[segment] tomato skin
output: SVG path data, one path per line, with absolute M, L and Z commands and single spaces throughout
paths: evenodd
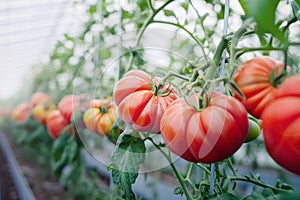
M 117 114 L 117 109 L 115 105 L 111 102 L 106 100 L 93 100 L 91 103 L 91 108 L 90 108 L 84 113 L 83 118 L 84 123 L 87 129 L 100 135 L 107 136 L 109 135 L 111 127 L 112 127 L 118 115 Z
M 172 90 L 169 95 L 163 96 L 155 95 L 152 90 L 151 83 L 151 77 L 146 73 L 142 71 L 138 70 L 132 70 L 125 74 L 123 78 L 115 85 L 114 92 L 114 100 L 118 108 L 118 112 L 121 119 L 126 123 L 132 125 L 133 128 L 138 131 L 154 133 L 160 133 L 160 121 L 162 116 L 169 104 L 177 98 L 176 93 Z
M 69 123 L 66 121 L 62 115 L 59 110 L 53 110 L 47 117 L 46 122 L 46 126 L 49 134 L 52 138 L 57 139 L 65 128 L 67 127 Z
M 51 98 L 47 95 L 43 93 L 36 93 L 32 95 L 31 100 L 32 115 L 36 120 L 42 124 L 45 124 L 47 116 L 52 111 L 56 109 L 56 106 Z
M 245 62 L 237 71 L 234 77 L 235 82 L 245 97 L 245 99 L 241 98 L 239 94 L 235 91 L 235 97 L 241 101 L 244 105 L 249 113 L 255 117 L 260 119 L 261 114 L 266 106 L 274 99 L 276 91 L 276 87 L 272 84 L 270 78 L 271 78 L 272 70 L 276 69 L 275 71 L 275 75 L 278 75 L 283 68 L 283 63 L 277 61 L 270 57 L 264 56 L 260 57 L 257 57 Z
M 211 100 L 208 106 L 201 111 L 198 111 L 181 98 L 173 102 L 166 110 L 161 120 L 161 133 L 167 146 L 172 152 L 189 161 L 193 162 L 212 163 L 220 161 L 232 155 L 242 144 L 248 132 L 248 123 L 247 112 L 244 106 L 237 100 L 231 97 L 218 93 L 213 93 Z M 197 102 L 197 94 L 193 96 L 194 101 Z
M 300 92 L 298 87 L 300 83 L 300 75 L 293 75 L 295 76 L 288 77 L 278 88 L 275 99 L 269 104 L 263 112 L 262 117 L 262 126 L 265 145 L 268 152 L 273 159 L 280 165 L 286 169 L 300 176 L 300 130 Z
M 18 105 L 11 111 L 10 116 L 11 119 L 18 123 L 22 123 L 26 121 L 28 118 L 30 114 L 30 106 L 29 104 L 24 102 L 25 103 L 22 103 Z
M 53 101 L 47 94 L 39 92 L 35 93 L 32 95 L 30 100 L 31 108 L 33 108 L 38 105 L 38 104 L 47 102 L 52 103 L 53 103 Z
M 67 95 L 62 98 L 58 105 L 58 108 L 62 115 L 68 123 L 71 123 L 74 112 L 78 109 L 81 103 L 81 98 L 78 96 L 71 94 L 69 95 Z
M 114 89 L 114 93 L 113 95 L 114 101 L 116 104 L 118 106 L 124 98 L 133 93 L 137 91 L 146 90 L 151 90 L 150 80 L 150 76 L 146 73 L 142 71 L 138 70 L 134 70 L 127 72 L 123 77 L 116 85 Z

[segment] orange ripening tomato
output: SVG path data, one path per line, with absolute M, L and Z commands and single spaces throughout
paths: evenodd
M 59 110 L 52 110 L 47 117 L 46 122 L 46 126 L 49 134 L 52 138 L 57 139 L 63 131 L 68 125 L 69 124 L 64 118 L 60 112 Z
M 71 94 L 72 95 L 67 95 L 63 97 L 63 99 L 59 102 L 58 107 L 59 110 L 63 116 L 67 121 L 69 123 L 71 123 L 73 115 L 78 108 L 79 110 L 79 108 L 81 104 L 81 100 L 80 96 L 75 95 Z
M 242 98 L 235 90 L 235 97 L 243 103 L 250 114 L 257 118 L 259 118 L 264 109 L 274 98 L 276 91 L 276 84 L 272 83 L 271 76 L 274 70 L 275 74 L 273 75 L 277 76 L 283 68 L 283 63 L 277 61 L 270 57 L 265 56 L 261 57 L 257 57 L 245 62 L 237 71 L 234 77 L 234 81 L 242 93 L 244 94 L 245 98 Z
M 19 123 L 25 122 L 28 118 L 30 114 L 30 105 L 27 103 L 22 103 L 18 105 L 12 110 L 12 111 L 10 115 L 11 119 Z
M 240 147 L 243 143 L 248 133 L 249 126 L 248 121 L 247 112 L 243 104 L 234 98 L 220 93 L 212 93 L 211 98 L 207 106 L 199 110 L 187 103 L 185 99 L 181 98 L 174 101 L 166 110 L 161 119 L 161 134 L 167 146 L 172 152 L 186 160 L 193 162 L 212 163 L 221 161 L 233 155 Z M 190 100 L 193 105 L 198 105 L 198 98 L 199 94 L 195 94 Z
M 265 145 L 268 152 L 275 161 L 280 165 L 286 169 L 300 176 L 300 92 L 299 88 L 300 82 L 300 74 L 289 77 L 279 86 L 274 100 L 266 107 L 261 116 L 263 133 Z
M 52 111 L 56 109 L 56 106 L 52 99 L 47 95 L 42 93 L 36 93 L 32 96 L 31 100 L 32 114 L 35 119 L 42 124 L 44 124 L 46 120 L 48 114 Z
M 91 104 L 92 104 L 91 108 L 90 108 L 84 113 L 83 120 L 86 127 L 88 129 L 93 132 L 97 133 L 104 136 L 108 136 L 113 125 L 115 121 L 118 116 L 117 113 L 117 109 L 115 105 L 110 101 L 104 100 L 93 100 Z
M 167 86 L 162 86 L 158 89 L 158 84 L 152 83 L 150 75 L 140 70 L 132 70 L 125 74 L 123 78 L 115 85 L 113 97 L 116 104 L 118 108 L 119 117 L 126 123 L 132 125 L 133 128 L 138 131 L 144 131 L 152 133 L 160 133 L 160 121 L 162 116 L 169 104 L 177 98 L 176 91 L 172 88 L 167 88 Z

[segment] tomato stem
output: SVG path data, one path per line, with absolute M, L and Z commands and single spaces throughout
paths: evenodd
M 185 180 L 176 167 L 171 159 L 170 150 L 168 154 L 160 148 L 160 146 L 156 144 L 152 138 L 148 137 L 144 139 L 146 140 L 150 140 L 150 141 L 162 154 L 168 161 L 176 177 L 180 184 L 181 188 L 182 188 L 187 200 L 193 200 L 193 198 L 191 194 L 189 192 L 185 183 Z
M 148 0 L 148 4 L 151 10 L 151 15 L 149 15 L 149 16 L 143 24 L 141 28 L 137 34 L 136 41 L 134 46 L 138 46 L 139 45 L 143 34 L 148 26 L 152 23 L 153 23 L 154 19 L 155 16 L 168 5 L 174 1 L 176 0 L 169 0 L 162 5 L 162 6 L 155 10 L 152 4 L 151 0 Z M 131 51 L 129 61 L 125 69 L 125 72 L 129 71 L 133 63 L 134 57 L 134 51 Z
M 172 71 L 169 71 L 167 75 L 166 76 L 162 78 L 162 82 L 164 82 L 168 80 L 168 79 L 172 77 L 176 77 L 185 81 L 188 81 L 189 83 L 190 80 L 191 79 L 185 76 Z
M 251 179 L 248 177 L 231 176 L 226 177 L 231 181 L 241 181 L 250 183 L 260 186 L 264 188 L 268 188 L 274 191 L 279 192 L 286 192 L 288 191 L 280 188 L 278 188 L 274 187 L 265 183 L 264 182 L 253 179 Z
M 205 77 L 207 80 L 211 80 L 213 79 L 218 66 L 219 66 L 222 54 L 223 54 L 223 50 L 225 49 L 227 45 L 229 40 L 224 36 L 219 43 L 211 63 L 209 68 L 208 69 L 207 73 Z

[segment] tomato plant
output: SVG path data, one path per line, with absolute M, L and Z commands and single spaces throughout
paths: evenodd
M 243 105 L 238 101 L 231 97 L 223 95 L 219 93 L 213 93 L 207 107 L 201 108 L 198 110 L 186 103 L 185 99 L 180 99 L 173 102 L 166 110 L 161 120 L 161 133 L 167 146 L 175 153 L 187 160 L 195 162 L 210 163 L 217 162 L 229 157 L 241 146 L 248 132 L 248 122 L 247 113 Z M 196 96 L 193 101 L 197 100 Z
M 93 132 L 106 136 L 109 134 L 110 130 L 114 123 L 118 115 L 117 114 L 117 109 L 113 102 L 109 100 L 93 100 L 91 104 L 91 108 L 90 108 L 84 113 L 83 118 L 84 123 L 87 129 L 88 129 Z
M 68 123 L 60 112 L 59 110 L 53 110 L 47 117 L 46 122 L 46 126 L 49 134 L 52 138 L 57 139 L 64 130 L 68 125 L 70 123 Z
M 131 125 L 136 130 L 141 131 L 145 131 L 153 133 L 160 133 L 160 120 L 163 114 L 170 103 L 178 97 L 172 88 L 166 88 L 166 86 L 157 84 L 151 82 L 151 77 L 146 73 L 140 70 L 132 70 L 125 74 L 123 78 L 115 85 L 113 97 L 115 102 L 118 107 L 119 116 L 124 122 Z
M 261 57 L 257 57 L 247 61 L 237 70 L 235 75 L 234 80 L 241 91 L 245 95 L 242 97 L 237 93 L 235 93 L 235 97 L 242 101 L 245 106 L 249 112 L 251 114 L 255 117 L 259 118 L 264 109 L 273 99 L 275 95 L 277 85 L 279 81 L 276 77 L 278 77 L 283 68 L 283 63 L 277 61 L 270 57 L 265 56 Z
M 271 156 L 277 163 L 293 173 L 300 175 L 300 165 L 299 161 L 300 157 L 300 151 L 299 147 L 300 143 L 300 106 L 300 91 L 297 86 L 300 84 L 300 75 L 295 75 L 287 78 L 278 88 L 275 99 L 269 104 L 263 112 L 262 117 L 262 123 L 263 133 L 265 144 L 267 150 Z
M 297 128 L 299 131 L 297 82 L 289 74 L 299 74 L 299 32 L 298 28 L 300 4 L 299 0 L 287 1 L 263 1 L 257 0 L 247 1 L 243 0 L 235 2 L 242 11 L 237 13 L 235 8 L 231 8 L 229 1 L 211 0 L 200 1 L 150 0 L 124 1 L 121 6 L 114 6 L 115 0 L 110 1 L 94 1 L 88 8 L 88 18 L 80 35 L 65 34 L 55 46 L 48 63 L 43 65 L 34 79 L 33 91 L 45 90 L 45 94 L 55 94 L 57 101 L 61 100 L 58 107 L 63 117 L 53 117 L 53 125 L 49 132 L 60 139 L 54 141 L 51 148 L 53 172 L 60 177 L 66 170 L 69 177 L 60 179 L 76 191 L 78 199 L 99 199 L 88 195 L 89 191 L 98 188 L 89 184 L 83 177 L 86 171 L 81 157 L 82 143 L 77 136 L 81 136 L 91 142 L 91 154 L 97 147 L 99 138 L 99 144 L 107 147 L 103 140 L 80 126 L 84 119 L 85 128 L 109 138 L 113 131 L 117 137 L 113 137 L 114 149 L 108 169 L 112 170 L 112 181 L 117 186 L 106 190 L 112 194 L 112 199 L 135 199 L 133 186 L 139 174 L 149 172 L 144 170 L 160 170 L 162 174 L 172 172 L 179 184 L 173 194 L 185 195 L 185 199 L 290 199 L 281 197 L 286 191 L 295 192 L 291 186 L 277 182 L 274 186 L 269 184 L 265 174 L 269 172 L 289 182 L 288 176 L 275 168 L 265 159 L 268 151 L 274 160 L 288 170 L 299 175 L 299 166 L 296 162 L 299 158 Z M 110 100 L 96 100 L 82 106 L 83 99 L 77 95 L 70 95 L 75 89 L 77 94 L 94 91 L 95 96 L 113 95 L 117 108 L 109 104 Z M 55 128 L 61 127 L 54 124 L 56 119 L 65 120 L 69 127 L 76 127 L 79 134 L 61 134 Z M 158 168 L 156 164 L 164 163 L 150 155 L 152 151 L 159 152 L 166 162 L 165 169 Z M 45 106 L 40 106 L 40 100 L 35 100 L 36 115 L 44 116 Z M 264 140 L 257 138 L 260 132 L 259 123 L 255 118 L 262 119 Z M 258 173 L 260 165 L 268 167 L 261 177 Z M 183 158 L 175 162 L 172 152 Z M 225 26 L 222 35 L 219 28 L 223 21 Z M 244 174 L 249 169 L 257 169 L 254 174 L 251 170 Z M 230 20 L 238 23 L 227 24 Z M 262 148 L 265 141 L 267 150 Z M 242 186 L 237 182 L 247 182 Z M 98 153 L 103 149 L 98 149 L 94 153 Z M 119 132 L 119 124 L 123 129 Z M 34 136 L 40 133 L 36 130 Z

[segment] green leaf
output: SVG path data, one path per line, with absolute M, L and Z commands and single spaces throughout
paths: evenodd
M 181 4 L 181 6 L 184 10 L 188 11 L 189 5 L 188 3 L 184 2 Z
M 123 132 L 118 140 L 117 147 L 113 153 L 112 158 L 112 175 L 113 181 L 122 192 L 122 197 L 129 200 L 135 199 L 135 195 L 132 190 L 132 184 L 134 184 L 138 175 L 138 171 L 140 164 L 144 162 L 146 148 L 143 140 L 139 138 L 129 135 L 125 132 Z
M 59 160 L 67 143 L 69 136 L 69 134 L 67 133 L 63 133 L 58 139 L 54 141 L 51 151 L 52 156 L 55 161 Z
M 30 144 L 34 143 L 34 141 L 35 141 L 42 135 L 45 130 L 45 126 L 41 126 L 33 132 L 29 134 L 29 135 L 26 141 L 29 145 Z
M 250 12 L 247 6 L 246 1 L 247 0 L 239 0 L 239 2 L 246 15 L 249 15 L 250 13 Z
M 176 18 L 176 16 L 174 12 L 175 11 L 170 10 L 166 10 L 168 9 L 164 10 L 164 12 L 165 16 L 169 16 L 167 17 L 172 16 Z
M 124 128 L 125 123 L 118 117 L 115 121 L 112 127 L 111 128 L 109 135 L 107 136 L 110 141 L 115 144 L 116 144 L 117 141 L 120 135 L 121 130 L 124 130 L 125 126 Z
M 173 194 L 177 195 L 181 195 L 181 197 L 184 193 L 182 187 L 178 187 L 174 189 Z
M 96 13 L 97 11 L 97 5 L 91 5 L 88 11 L 90 15 L 92 15 Z
M 282 41 L 284 41 L 284 33 L 280 30 L 279 29 L 279 25 L 275 23 L 275 15 L 277 6 L 280 0 L 246 0 L 247 6 L 249 10 L 249 14 L 253 17 L 257 24 L 257 33 L 261 36 L 266 33 L 270 33 L 271 34 Z

